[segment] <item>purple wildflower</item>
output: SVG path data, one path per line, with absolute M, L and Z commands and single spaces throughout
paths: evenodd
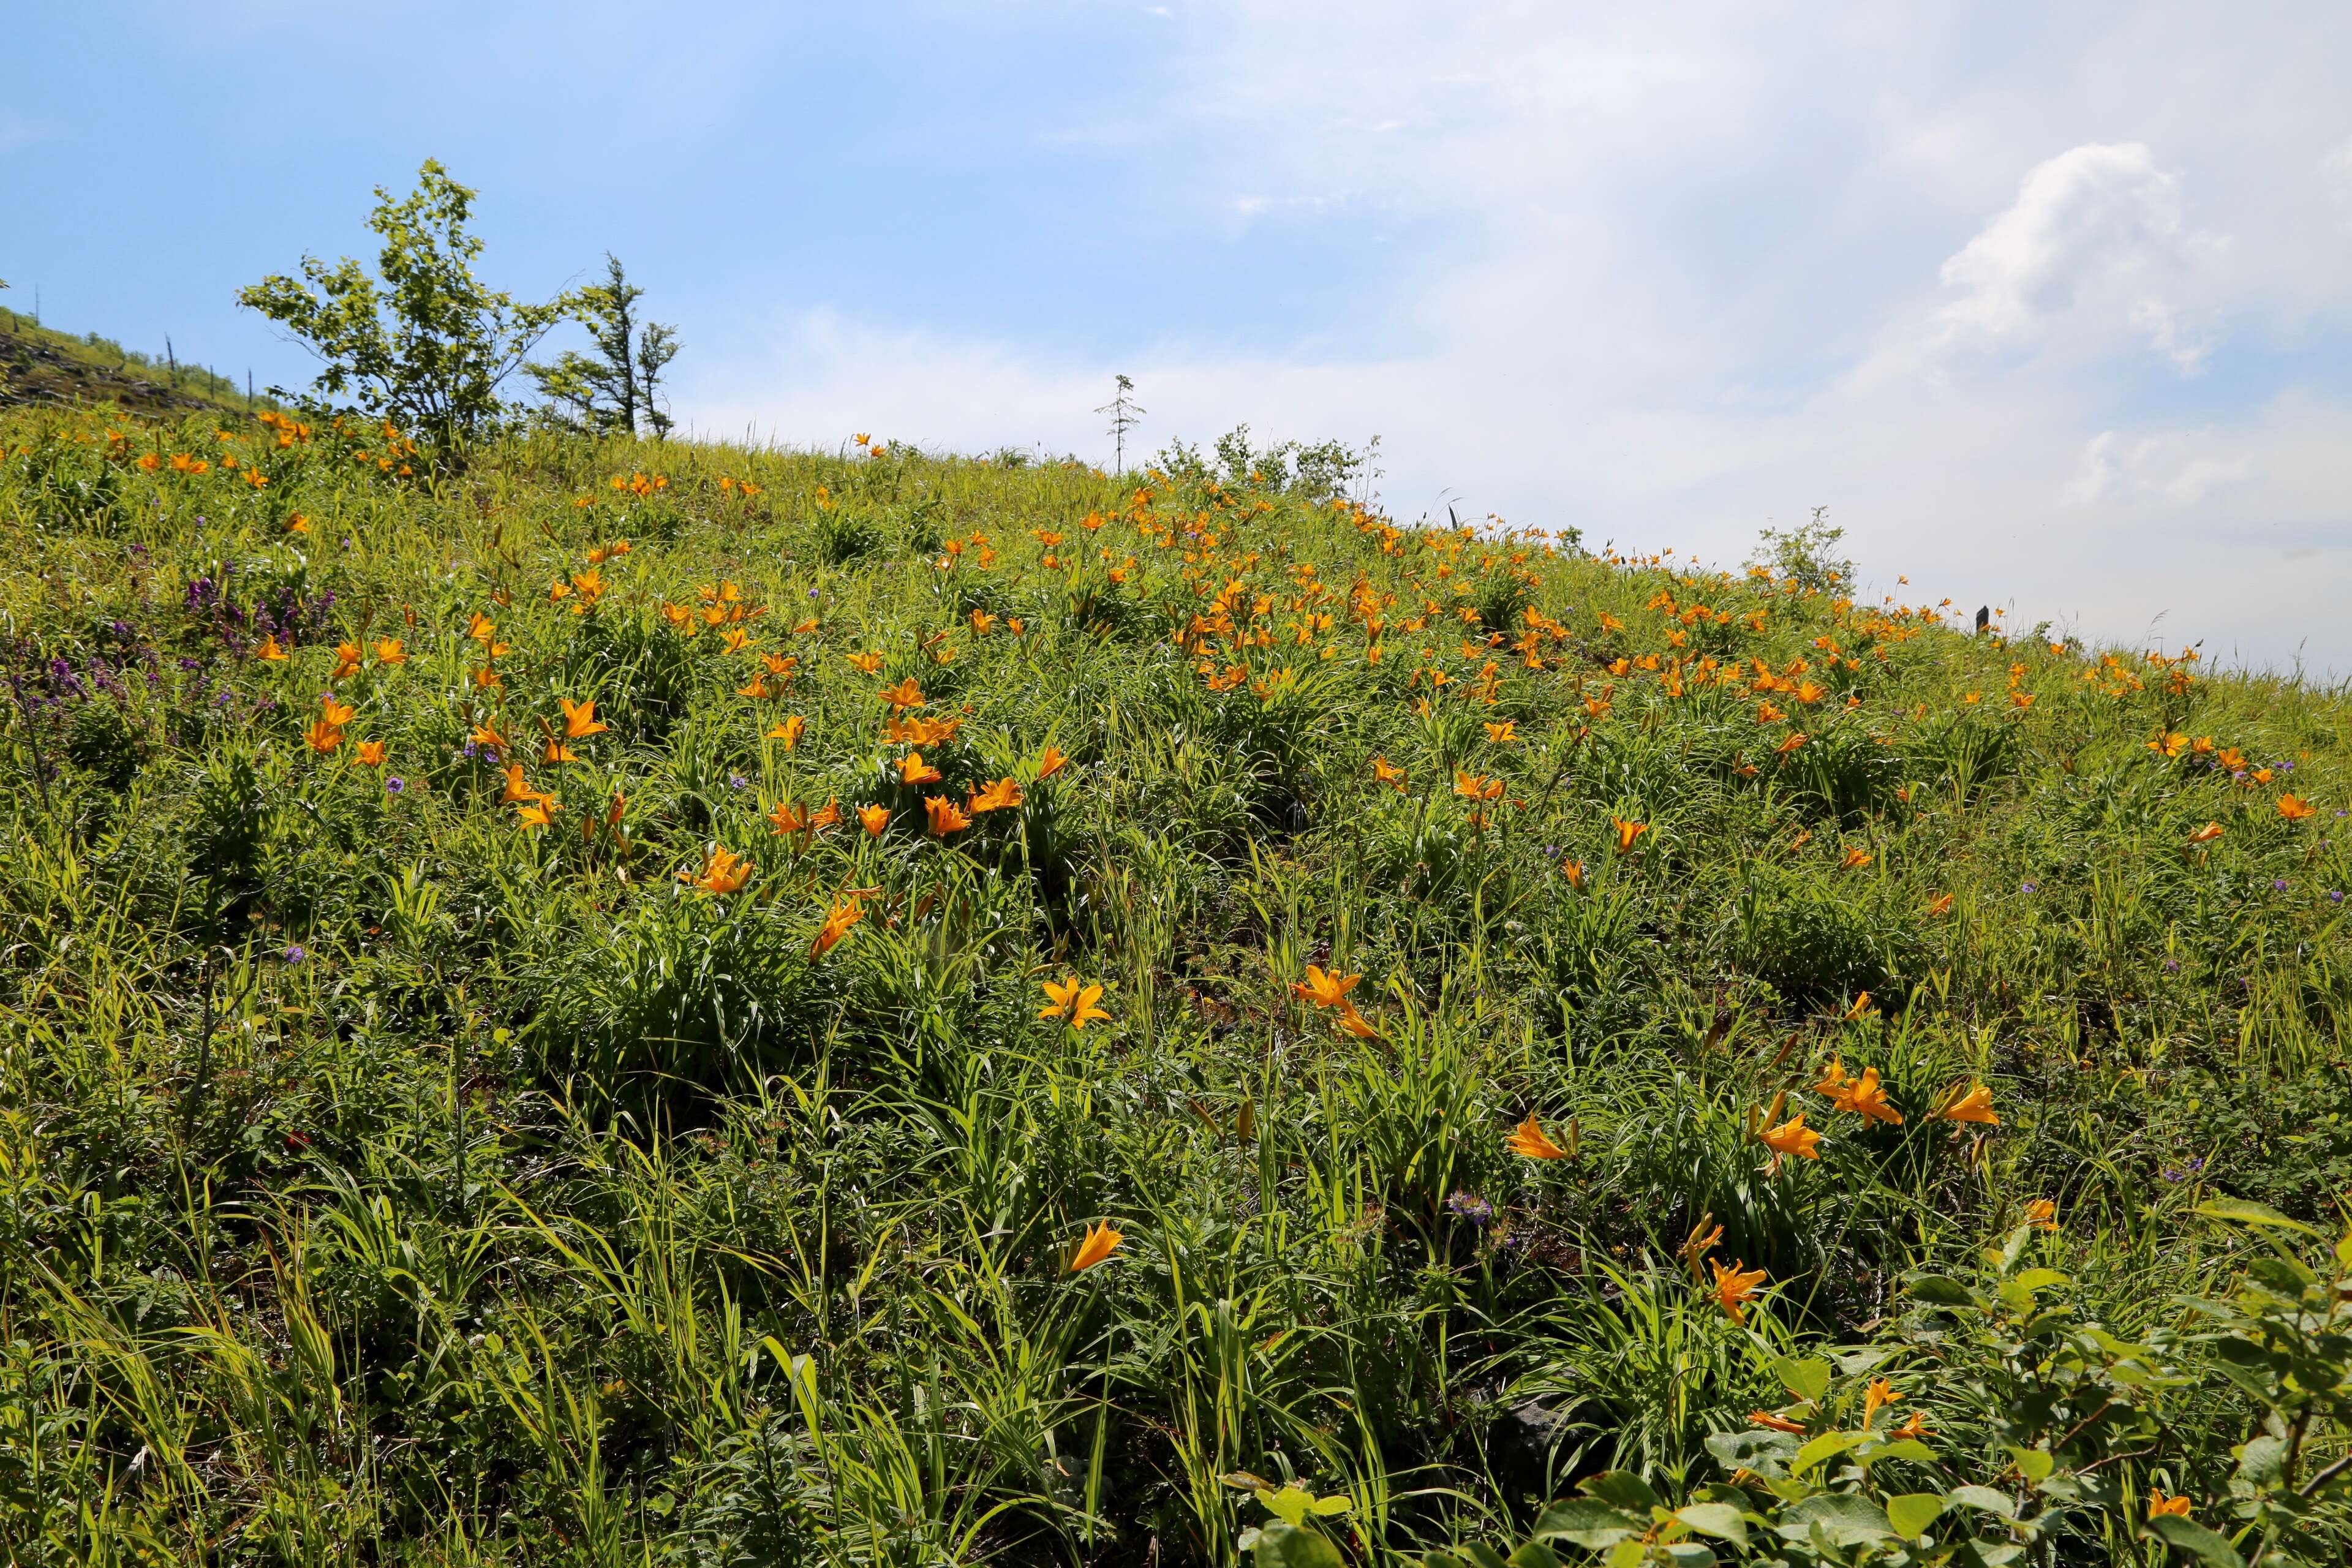
M 284 953 L 284 960 L 289 963 L 299 963 L 305 962 L 308 956 L 306 949 L 298 944 L 289 945 Z
M 1447 1200 L 1449 1209 L 1459 1217 L 1481 1226 L 1492 1222 L 1495 1211 L 1492 1203 L 1475 1194 L 1457 1188 Z
M 392 776 L 385 780 L 385 789 L 388 794 L 396 795 L 404 792 L 406 786 L 404 779 L 398 776 Z

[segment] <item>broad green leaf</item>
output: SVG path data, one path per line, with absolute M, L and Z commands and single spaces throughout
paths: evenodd
M 2068 1277 L 2057 1270 L 2046 1268 L 2034 1268 L 2018 1274 L 2010 1283 L 2029 1293 L 2055 1285 L 2066 1283 Z
M 2228 1540 L 2209 1528 L 2187 1518 L 2168 1515 L 2153 1518 L 2148 1522 L 2149 1530 L 2177 1549 L 2189 1553 L 2213 1568 L 2244 1568 L 2243 1560 Z
M 2017 1468 L 2029 1482 L 2039 1483 L 2051 1474 L 2055 1463 L 2053 1457 L 2046 1451 L 2039 1449 L 2026 1449 L 2011 1447 L 2007 1450 Z
M 1870 1462 L 1874 1463 L 1880 1459 L 1894 1458 L 1917 1463 L 1934 1463 L 1938 1456 L 1924 1444 L 1916 1439 L 1906 1438 L 1884 1445 L 1868 1456 Z
M 1560 1568 L 1561 1559 L 1551 1548 L 1538 1542 L 1530 1541 L 1522 1544 L 1507 1561 L 1507 1568 Z
M 2252 1438 L 2242 1449 L 2238 1477 L 2258 1487 L 2268 1485 L 2283 1476 L 2288 1447 L 2283 1439 L 2265 1434 Z
M 1919 1275 L 1910 1280 L 1911 1292 L 1916 1300 L 1933 1305 L 1964 1307 L 1977 1305 L 1977 1297 L 1958 1281 L 1938 1275 Z
M 1855 1430 L 1825 1433 L 1805 1443 L 1795 1457 L 1790 1468 L 1801 1473 L 1871 1439 L 1871 1433 Z
M 2198 1205 L 2193 1212 L 2205 1217 L 2233 1223 L 2284 1228 L 2314 1236 L 2323 1234 L 2309 1226 L 2294 1220 L 2262 1204 L 2240 1198 L 2221 1196 Z
M 1744 1547 L 1748 1540 L 1747 1524 L 1738 1509 L 1721 1503 L 1692 1503 L 1675 1511 L 1673 1517 L 1692 1530 L 1701 1533 L 1728 1541 Z
M 1748 1468 L 1767 1476 L 1776 1474 L 1798 1453 L 1798 1442 L 1794 1436 L 1759 1428 L 1711 1434 L 1705 1442 L 1709 1453 L 1727 1469 Z
M 1889 1539 L 1893 1533 L 1883 1510 L 1869 1500 L 1850 1494 L 1819 1493 L 1804 1499 L 1783 1510 L 1777 1529 L 1783 1537 L 1797 1542 L 1810 1541 L 1817 1531 L 1822 1539 L 1835 1547 L 1848 1547 Z
M 1658 1497 L 1653 1489 L 1638 1476 L 1627 1471 L 1610 1471 L 1582 1482 L 1582 1489 L 1588 1495 L 1621 1508 L 1635 1510 L 1644 1514 L 1660 1505 Z
M 1887 1500 L 1885 1511 L 1895 1535 L 1906 1540 L 1917 1539 L 1944 1511 L 1948 1503 L 1942 1495 L 1931 1493 L 1900 1494 Z
M 1950 1501 L 2007 1519 L 2015 1519 L 2017 1510 L 2016 1502 L 2006 1495 L 1991 1489 L 1975 1485 L 1965 1485 L 1955 1488 L 1948 1495 Z
M 1773 1363 L 1775 1372 L 1786 1388 L 1800 1400 L 1818 1401 L 1825 1396 L 1831 1384 L 1832 1368 L 1828 1363 L 1818 1359 L 1777 1358 Z
M 1718 1561 L 1713 1552 L 1702 1543 L 1690 1541 L 1684 1541 L 1664 1545 L 1662 1549 L 1670 1563 L 1676 1568 L 1711 1568 Z
M 1318 1533 L 1276 1521 L 1262 1528 L 1255 1549 L 1260 1568 L 1344 1568 L 1343 1562 L 1333 1543 Z
M 1558 1501 L 1546 1508 L 1532 1531 L 1537 1538 L 1561 1537 L 1589 1550 L 1602 1550 L 1647 1529 L 1644 1521 L 1591 1498 Z
M 1475 1542 L 1459 1549 L 1474 1568 L 1507 1568 L 1507 1560 L 1493 1547 L 1482 1542 Z

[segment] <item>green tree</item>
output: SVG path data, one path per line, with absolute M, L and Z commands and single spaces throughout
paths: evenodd
M 383 239 L 374 277 L 350 257 L 331 266 L 306 255 L 299 279 L 276 274 L 239 291 L 238 300 L 282 325 L 325 363 L 313 389 L 329 399 L 352 399 L 362 412 L 390 420 L 446 457 L 498 423 L 509 412 L 498 389 L 572 304 L 569 295 L 535 305 L 481 284 L 471 269 L 484 245 L 466 227 L 477 192 L 456 183 L 436 160 L 421 165 L 417 190 L 400 200 L 380 186 L 368 227 Z
M 674 423 L 659 403 L 658 387 L 661 373 L 680 349 L 672 326 L 639 321 L 635 306 L 645 290 L 627 281 L 623 264 L 608 251 L 606 280 L 580 289 L 572 298 L 572 313 L 587 330 L 595 353 L 592 355 L 568 350 L 551 363 L 528 365 L 528 372 L 569 424 L 598 432 L 639 434 L 641 426 L 665 437 Z

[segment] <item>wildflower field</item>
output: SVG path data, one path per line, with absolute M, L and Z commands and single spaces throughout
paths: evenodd
M 8 682 L 0 851 L 0 1547 L 8 1562 L 1282 1564 L 2341 1563 L 2352 1546 L 2352 1243 L 2348 1243 L 2352 705 L 2341 692 L 1967 625 L 1949 606 L 1851 600 L 1844 570 L 1800 551 L 1728 572 L 1521 531 L 1405 528 L 1349 497 L 1344 467 L 1232 441 L 1113 478 L 1076 464 L 942 458 L 866 437 L 827 456 L 545 434 L 502 437 L 449 465 L 389 426 L 271 413 L 148 425 L 100 408 L 0 419 Z

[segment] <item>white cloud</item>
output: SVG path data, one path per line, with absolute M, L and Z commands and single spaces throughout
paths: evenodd
M 2063 494 L 2068 501 L 2081 507 L 2107 500 L 2127 505 L 2149 500 L 2178 507 L 2195 506 L 2218 489 L 2244 481 L 2253 475 L 2253 458 L 2247 454 L 2227 458 L 2197 450 L 2210 444 L 2210 430 L 2189 436 L 2145 436 L 2131 439 L 2112 429 L 2094 437 L 2085 446 L 2081 468 Z
M 1936 314 L 1939 345 L 2037 344 L 2070 328 L 2095 331 L 2131 331 L 2185 370 L 2196 367 L 2211 347 L 2197 328 L 2184 321 L 2185 300 L 2200 287 L 2200 274 L 2225 247 L 2220 237 L 2192 230 L 2184 216 L 2180 175 L 2159 167 L 2146 143 L 2078 145 L 2033 167 L 2024 177 L 2013 204 L 1942 265 L 1941 281 L 1960 293 Z

